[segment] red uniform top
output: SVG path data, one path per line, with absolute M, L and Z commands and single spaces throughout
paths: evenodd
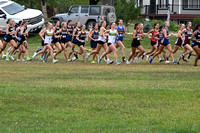
M 151 41 L 156 42 L 157 42 L 157 39 L 153 38 L 158 32 L 159 34 L 159 31 L 157 31 L 154 29 L 152 33 L 152 36 Z
M 186 29 L 186 31 L 184 35 L 184 36 L 185 37 L 184 44 L 190 44 L 190 42 L 192 34 L 192 29 Z

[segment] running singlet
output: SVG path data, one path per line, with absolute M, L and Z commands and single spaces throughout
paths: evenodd
M 190 44 L 190 42 L 192 34 L 192 30 L 190 29 L 186 29 L 185 35 L 184 33 L 185 39 L 184 44 Z
M 53 31 L 52 28 L 50 32 L 47 28 L 45 36 L 44 44 L 51 44 L 53 35 Z
M 71 41 L 72 40 L 73 28 L 72 26 L 70 27 L 67 26 L 68 32 L 69 30 L 70 36 L 68 33 L 67 38 L 67 40 Z
M 80 37 L 79 35 L 79 39 L 81 43 L 85 43 L 86 33 L 87 32 L 81 32 Z
M 111 28 L 109 34 L 108 39 L 108 43 L 113 44 L 115 43 L 116 38 L 117 34 L 116 33 L 117 31 L 116 30 L 112 31 Z
M 151 41 L 156 42 L 157 42 L 157 39 L 153 38 L 158 32 L 159 34 L 159 31 L 157 31 L 154 29 L 152 33 L 152 36 Z
M 67 29 L 63 30 L 65 29 L 62 29 L 61 34 L 62 35 L 62 39 L 66 39 L 66 38 L 68 34 Z
M 169 39 L 170 38 L 165 38 L 164 32 L 162 35 L 162 39 L 161 44 L 167 45 L 170 44 Z M 164 28 L 167 32 L 167 37 L 169 34 L 169 30 L 168 30 L 165 28 Z
M 92 35 L 93 40 L 94 39 L 98 39 L 99 35 L 99 34 L 98 30 L 96 33 L 95 29 Z
M 81 30 L 77 28 L 76 27 L 76 31 L 74 35 L 75 35 L 73 39 L 73 43 L 76 44 L 78 43 L 78 39 L 77 41 L 76 36 Z
M 99 36 L 98 41 L 106 42 L 106 41 L 103 36 Z M 105 28 L 104 33 L 106 30 Z
M 180 37 L 178 38 L 177 39 L 175 43 L 175 45 L 181 46 L 184 42 Z M 183 35 L 184 36 L 182 33 L 181 36 Z
M 59 27 L 55 27 L 55 33 L 56 33 L 61 29 Z M 59 38 L 59 34 L 55 34 L 57 35 L 54 36 L 56 39 Z
M 196 39 L 200 39 L 200 32 L 197 30 L 196 29 L 197 34 L 195 36 Z M 197 41 L 195 42 L 200 44 L 200 41 Z
M 119 35 L 119 39 L 118 37 L 117 41 L 123 41 L 123 38 L 125 30 L 123 24 L 121 28 L 118 26 L 117 29 Z

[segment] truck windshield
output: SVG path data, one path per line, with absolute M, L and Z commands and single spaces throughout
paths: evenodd
M 12 15 L 16 14 L 25 10 L 24 7 L 23 7 L 20 5 L 16 3 L 13 3 L 4 7 L 2 7 L 4 11 L 5 10 L 8 14 Z

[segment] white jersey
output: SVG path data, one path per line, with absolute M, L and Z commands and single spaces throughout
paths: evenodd
M 108 39 L 108 43 L 115 44 L 117 34 L 117 30 L 112 31 L 111 28 L 109 34 Z
M 44 44 L 51 44 L 53 39 L 53 32 L 52 28 L 50 32 L 47 28 L 45 36 Z
M 106 41 L 103 36 L 100 36 L 100 34 L 97 41 L 99 41 L 106 42 Z M 104 33 L 106 30 L 105 28 Z

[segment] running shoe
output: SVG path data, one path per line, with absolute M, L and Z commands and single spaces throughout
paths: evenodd
M 120 62 L 116 61 L 116 65 L 120 65 Z
M 7 56 L 3 54 L 2 56 L 2 60 L 3 59 Z
M 160 63 L 165 61 L 161 59 L 162 60 L 159 60 Z
M 178 63 L 177 61 L 173 61 L 173 65 L 175 64 L 179 64 Z
M 90 62 L 93 64 L 97 63 L 93 60 L 93 61 Z
M 18 59 L 15 61 L 19 62 L 22 60 Z
M 186 59 L 182 60 L 186 63 L 188 63 L 188 61 Z
M 73 60 L 69 59 L 66 59 L 67 62 L 71 62 Z
M 72 61 L 75 61 L 76 59 L 76 57 L 74 55 L 72 58 Z
M 123 62 L 127 62 L 127 61 L 124 57 L 122 60 Z
M 6 59 L 9 59 L 9 53 L 6 53 Z
M 149 56 L 147 55 L 146 61 L 148 62 L 149 60 Z
M 28 58 L 25 60 L 30 61 L 33 59 L 28 57 L 26 57 Z
M 38 45 L 38 47 L 35 51 L 36 53 L 42 50 L 41 49 Z
M 127 60 L 126 64 L 129 64 L 127 65 L 131 64 L 131 62 Z
M 23 60 L 22 58 L 22 62 L 25 62 L 24 58 Z
M 98 64 L 100 64 L 102 60 L 100 56 L 98 58 Z
M 42 56 L 40 59 L 41 60 L 43 60 Z
M 43 63 L 47 63 L 47 60 L 43 60 Z
M 150 63 L 152 63 L 153 59 L 153 57 L 150 57 L 149 62 Z
M 37 53 L 35 51 L 32 57 L 34 59 L 37 55 Z
M 197 66 L 197 64 L 194 64 L 194 66 Z
M 136 63 L 139 63 L 139 58 L 137 57 L 133 58 L 135 59 Z
M 165 64 L 169 64 L 171 62 L 169 61 L 165 61 Z
M 169 59 L 167 56 L 166 58 L 167 62 Z
M 57 63 L 59 61 L 54 59 L 53 62 L 53 64 Z
M 11 60 L 15 60 L 13 56 L 9 55 L 11 56 L 9 56 Z
M 90 56 L 90 53 L 86 53 L 86 58 L 87 62 Z
M 142 56 L 142 60 L 143 60 L 146 54 L 145 52 Z
M 107 65 L 112 64 L 115 62 L 113 61 L 108 60 L 107 63 Z

